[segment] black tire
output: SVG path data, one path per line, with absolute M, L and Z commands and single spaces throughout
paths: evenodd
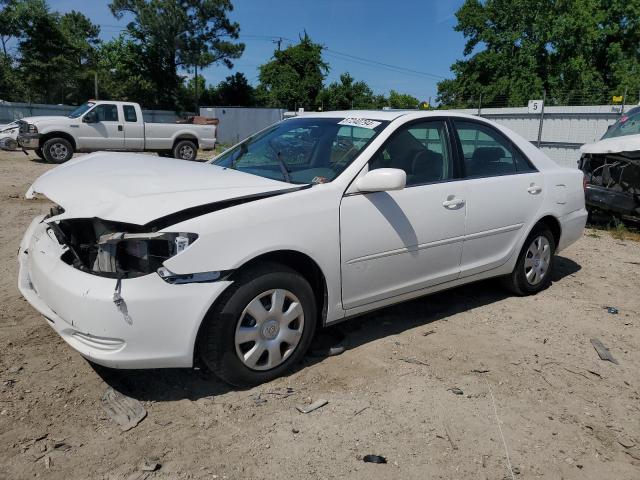
M 315 332 L 318 314 L 314 295 L 311 287 L 304 277 L 289 267 L 275 263 L 266 262 L 238 273 L 233 283 L 221 296 L 204 318 L 198 341 L 198 352 L 205 365 L 219 377 L 226 382 L 237 387 L 249 387 L 269 381 L 281 376 L 292 369 L 294 365 L 300 361 L 306 352 Z M 239 325 L 243 313 L 250 303 L 262 294 L 275 289 L 284 289 L 297 297 L 303 312 L 303 321 L 297 325 L 302 329 L 299 341 L 291 353 L 285 353 L 283 362 L 272 368 L 259 370 L 250 368 L 242 361 L 236 348 L 236 329 Z M 259 344 L 250 342 L 237 347 L 245 347 L 249 350 Z M 255 328 L 260 334 L 264 333 L 264 329 L 259 322 Z M 287 349 L 287 343 L 283 341 L 277 345 L 281 352 L 283 346 Z M 265 352 L 268 358 L 271 352 Z M 261 324 L 266 325 L 266 321 Z
M 63 138 L 52 138 L 43 143 L 42 150 L 45 160 L 51 163 L 60 164 L 65 162 L 71 159 L 74 152 L 73 147 L 70 142 Z
M 37 148 L 39 149 L 35 149 L 34 152 L 40 159 L 45 160 L 46 160 L 44 156 L 43 152 L 41 148 Z
M 172 152 L 174 158 L 185 160 L 196 160 L 197 154 L 197 145 L 191 140 L 179 140 L 175 145 Z
M 550 285 L 555 261 L 555 248 L 556 248 L 554 236 L 547 226 L 543 224 L 537 224 L 533 229 L 525 241 L 522 249 L 520 253 L 515 267 L 512 273 L 503 279 L 504 286 L 512 292 L 520 296 L 533 295 L 545 289 Z M 537 267 L 524 266 L 527 259 L 536 260 L 535 256 L 531 256 L 530 249 L 534 243 L 540 238 L 544 238 L 548 244 L 550 252 L 549 260 L 545 272 L 537 282 L 533 282 L 528 279 L 526 274 Z M 532 272 L 534 281 L 536 278 L 536 272 Z

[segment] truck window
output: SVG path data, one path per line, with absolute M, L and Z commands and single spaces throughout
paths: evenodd
M 118 122 L 118 117 L 117 106 L 113 104 L 101 104 L 96 107 L 96 113 L 98 122 L 107 121 L 111 121 Z
M 135 107 L 131 105 L 124 105 L 123 108 L 125 120 L 127 122 L 137 122 L 137 117 L 135 109 Z

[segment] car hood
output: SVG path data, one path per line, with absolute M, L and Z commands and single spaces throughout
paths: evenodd
M 583 145 L 580 149 L 581 153 L 597 154 L 616 153 L 635 151 L 640 151 L 640 135 L 628 135 L 626 136 L 607 138 L 594 143 Z
M 248 197 L 274 194 L 291 189 L 291 184 L 212 165 L 149 155 L 106 152 L 99 152 L 81 157 L 56 167 L 39 177 L 28 190 L 26 195 L 29 199 L 41 194 L 66 210 L 55 219 L 74 218 L 93 218 L 142 225 L 178 212 L 226 201 Z
M 26 117 L 19 119 L 29 124 L 33 124 L 37 126 L 47 124 L 55 123 L 60 124 L 60 122 L 68 122 L 74 119 L 71 119 L 67 116 L 35 116 L 31 117 Z

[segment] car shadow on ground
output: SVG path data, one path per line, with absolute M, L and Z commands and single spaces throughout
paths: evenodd
M 495 279 L 477 282 L 395 305 L 360 316 L 348 321 L 323 329 L 316 334 L 308 355 L 295 367 L 297 371 L 323 361 L 327 357 L 324 353 L 329 347 L 342 346 L 350 350 L 379 339 L 421 326 L 427 326 L 461 312 L 468 311 L 506 298 L 511 295 Z M 108 384 L 116 390 L 137 400 L 172 401 L 184 399 L 194 400 L 223 394 L 233 390 L 240 390 L 221 381 L 203 366 L 197 366 L 192 369 L 116 370 L 92 365 L 97 374 Z M 578 272 L 581 268 L 575 261 L 557 255 L 552 279 L 554 283 Z

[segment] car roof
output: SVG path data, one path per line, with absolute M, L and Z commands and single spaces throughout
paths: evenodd
M 410 115 L 416 118 L 422 118 L 442 116 L 444 115 L 451 116 L 473 118 L 478 118 L 467 114 L 444 110 L 434 110 L 430 111 L 422 110 L 342 110 L 340 111 L 305 112 L 298 116 L 310 118 L 362 118 L 383 121 L 391 121 L 403 116 Z

